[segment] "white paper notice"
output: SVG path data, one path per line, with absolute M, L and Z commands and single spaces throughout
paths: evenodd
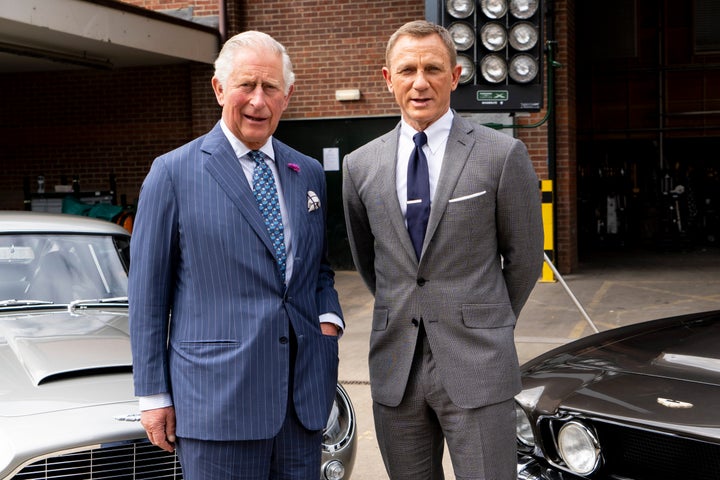
M 339 148 L 323 148 L 323 163 L 325 171 L 339 171 L 340 167 L 339 162 Z

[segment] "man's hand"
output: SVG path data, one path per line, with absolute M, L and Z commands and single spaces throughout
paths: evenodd
M 338 326 L 332 323 L 322 322 L 324 323 L 320 323 L 321 330 L 324 335 L 334 336 L 338 336 L 338 332 L 339 332 Z
M 147 410 L 141 412 L 141 423 L 144 428 L 151 443 L 169 452 L 174 452 L 175 448 L 175 434 L 176 420 L 174 407 L 169 407 Z

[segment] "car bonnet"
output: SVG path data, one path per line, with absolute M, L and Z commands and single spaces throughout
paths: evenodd
M 523 391 L 516 397 L 521 403 L 534 406 L 538 413 L 551 415 L 559 410 L 631 423 L 650 425 L 684 431 L 699 436 L 720 437 L 720 419 L 716 413 L 720 403 L 720 320 L 712 315 L 685 321 L 662 321 L 653 323 L 649 328 L 624 329 L 621 334 L 614 335 L 608 332 L 595 336 L 603 341 L 593 342 L 591 336 L 577 343 L 578 348 L 572 348 L 572 344 L 561 348 L 526 370 L 523 376 Z
M 567 363 L 574 366 L 598 367 L 606 371 L 618 373 L 626 373 L 720 386 L 720 319 L 716 318 L 712 320 L 708 318 L 699 320 L 662 325 L 633 334 L 620 337 L 616 340 L 605 342 L 596 347 L 577 352 Z
M 74 314 L 56 311 L 51 313 L 27 313 L 0 316 L 0 412 L 0 416 L 13 416 L 33 414 L 95 404 L 133 400 L 131 376 L 131 357 L 126 314 L 122 312 L 98 312 Z

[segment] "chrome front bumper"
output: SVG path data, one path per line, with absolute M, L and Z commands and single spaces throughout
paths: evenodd
M 557 470 L 542 464 L 532 457 L 525 455 L 518 455 L 517 472 L 517 480 L 587 480 L 577 476 L 563 471 Z

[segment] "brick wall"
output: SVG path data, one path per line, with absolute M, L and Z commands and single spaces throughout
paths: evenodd
M 0 209 L 23 209 L 22 179 L 45 175 L 48 190 L 64 176 L 69 180 L 78 175 L 83 190 L 106 189 L 109 173 L 117 175 L 118 193 L 134 204 L 141 183 L 153 158 L 207 131 L 219 119 L 219 110 L 210 86 L 212 67 L 203 65 L 100 71 L 0 75 L 0 163 L 4 170 L 0 182 Z M 295 93 L 285 114 L 286 119 L 394 116 L 399 113 L 391 94 L 387 90 L 381 73 L 387 39 L 397 27 L 408 21 L 424 17 L 424 0 L 295 0 L 227 0 L 225 12 L 229 35 L 248 29 L 257 29 L 271 34 L 289 49 L 297 77 Z M 560 266 L 566 272 L 576 264 L 574 114 L 574 89 L 568 82 L 568 66 L 572 67 L 573 14 L 567 12 L 575 0 L 556 0 L 560 62 L 565 66 L 557 72 L 558 183 L 555 190 L 558 207 L 558 251 L 567 251 Z M 516 129 L 516 135 L 526 142 L 540 179 L 548 179 L 547 123 L 539 128 Z M 193 16 L 220 16 L 218 0 L 171 1 L 167 0 L 124 0 L 128 4 L 160 11 L 193 7 Z M 336 102 L 335 89 L 360 88 L 361 101 Z M 545 110 L 514 121 L 529 126 L 544 118 Z
M 557 167 L 555 187 L 556 209 L 555 225 L 557 226 L 556 237 L 556 264 L 560 273 L 568 273 L 577 269 L 578 263 L 577 222 L 577 160 L 575 72 L 575 0 L 555 0 L 555 23 L 557 46 L 557 61 L 563 66 L 556 70 L 555 81 L 556 103 L 556 163 Z
M 289 2 L 285 0 L 242 0 L 240 9 L 244 12 L 244 19 L 231 34 L 244 29 L 263 30 L 285 45 L 293 61 L 296 75 L 296 90 L 284 118 L 305 118 L 397 115 L 397 108 L 385 85 L 381 72 L 387 40 L 394 30 L 407 21 L 424 18 L 424 2 L 420 0 L 337 0 L 330 2 L 323 0 L 304 0 Z M 335 101 L 335 89 L 358 88 L 361 92 L 361 100 L 350 102 Z
M 153 158 L 187 141 L 193 135 L 192 96 L 188 79 L 193 73 L 190 66 L 123 69 L 105 72 L 83 70 L 47 73 L 0 75 L 0 146 L 0 163 L 4 172 L 0 179 L 0 209 L 23 209 L 23 180 L 28 177 L 35 190 L 37 175 L 45 175 L 46 191 L 50 191 L 65 178 L 68 183 L 77 175 L 82 191 L 108 190 L 110 173 L 116 174 L 118 198 L 124 194 L 129 203 L 134 203 L 141 183 Z M 203 77 L 209 91 L 210 72 L 205 66 L 193 67 L 205 73 L 194 73 L 195 77 Z

